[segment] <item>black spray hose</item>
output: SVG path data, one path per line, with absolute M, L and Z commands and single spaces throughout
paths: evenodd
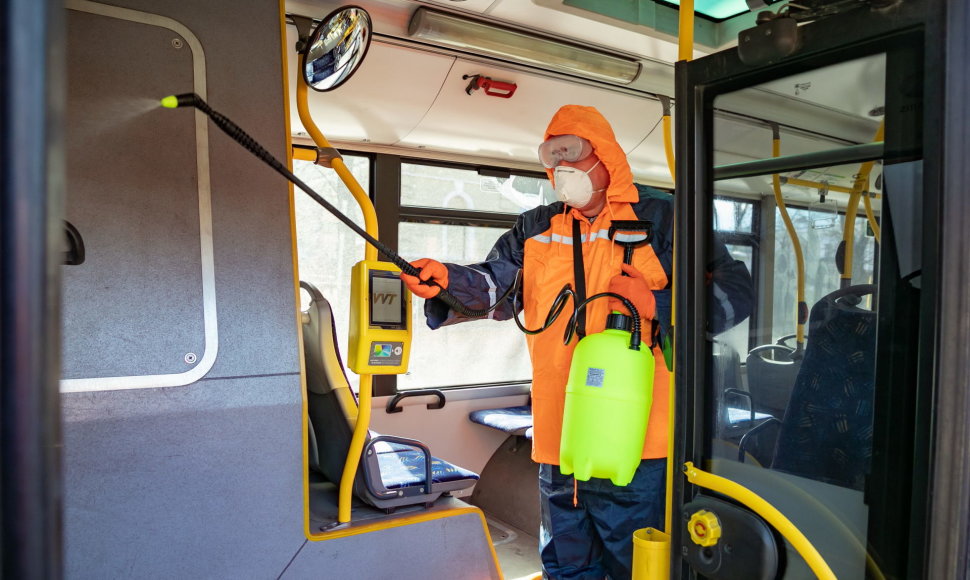
M 611 297 L 619 299 L 631 311 L 633 329 L 631 332 L 630 349 L 635 350 L 640 350 L 641 338 L 641 323 L 639 313 L 633 303 L 625 297 L 619 294 L 611 292 L 602 292 L 589 297 L 575 307 L 574 311 L 567 326 L 564 338 L 564 344 L 568 344 L 571 339 L 576 327 L 579 312 L 595 299 L 606 297 Z
M 513 318 L 520 331 L 528 335 L 535 335 L 545 331 L 552 325 L 564 309 L 568 299 L 572 298 L 574 306 L 578 298 L 569 283 L 565 284 L 556 297 L 551 305 L 544 323 L 538 329 L 527 329 L 518 318 L 518 306 L 517 297 L 519 293 L 518 290 L 521 284 L 522 271 L 520 268 L 517 272 L 512 286 L 513 290 L 512 296 Z M 567 340 L 564 344 L 569 344 Z
M 562 312 L 569 298 L 571 298 L 574 306 L 574 311 L 566 326 L 563 343 L 568 345 L 575 333 L 578 320 L 578 313 L 593 300 L 605 297 L 613 297 L 619 299 L 630 311 L 633 318 L 633 331 L 631 332 L 630 349 L 635 350 L 640 350 L 641 338 L 641 324 L 638 310 L 630 300 L 616 293 L 606 292 L 595 294 L 576 306 L 577 296 L 568 283 L 562 288 L 554 300 L 543 324 L 538 329 L 527 329 L 519 319 L 517 299 L 519 287 L 521 283 L 522 269 L 517 272 L 512 288 L 513 318 L 518 328 L 525 334 L 534 335 L 545 331 L 550 327 Z
M 301 180 L 241 128 L 225 116 L 212 109 L 201 97 L 194 93 L 185 93 L 164 98 L 161 102 L 162 106 L 167 108 L 194 107 L 209 117 L 217 127 L 257 157 L 298 187 L 356 233 L 373 246 L 406 274 L 417 277 L 420 271 L 343 214 Z M 443 287 L 436 297 L 440 299 L 454 311 L 471 318 L 484 317 L 506 299 L 512 290 L 511 286 L 492 307 L 485 309 L 472 309 L 465 306 Z M 422 282 L 429 285 L 438 285 L 433 282 Z

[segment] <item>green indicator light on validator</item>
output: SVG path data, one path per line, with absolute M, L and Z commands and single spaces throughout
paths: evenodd
M 161 106 L 167 108 L 177 108 L 179 105 L 177 97 L 175 95 L 171 95 L 161 99 Z

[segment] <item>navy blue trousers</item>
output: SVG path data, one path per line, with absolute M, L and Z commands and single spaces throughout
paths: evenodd
M 559 580 L 604 580 L 628 580 L 632 574 L 632 535 L 635 530 L 646 527 L 663 528 L 666 459 L 641 460 L 630 485 L 617 487 L 608 479 L 592 478 L 587 482 L 578 481 L 577 506 L 573 506 L 574 478 L 562 475 L 557 465 L 539 464 L 539 475 L 541 524 L 539 541 L 544 577 Z

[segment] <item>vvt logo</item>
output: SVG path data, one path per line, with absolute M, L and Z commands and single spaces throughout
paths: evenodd
M 373 302 L 376 304 L 394 304 L 397 295 L 392 293 L 374 293 L 373 296 Z

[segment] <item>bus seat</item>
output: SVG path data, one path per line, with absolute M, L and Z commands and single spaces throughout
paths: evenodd
M 774 457 L 777 437 L 781 420 L 784 415 L 801 362 L 801 358 L 792 358 L 796 349 L 783 343 L 788 339 L 794 339 L 794 334 L 779 340 L 777 344 L 762 345 L 751 350 L 746 358 L 747 380 L 751 418 L 738 443 L 738 460 L 744 463 L 746 455 L 750 454 L 762 465 L 769 465 Z
M 792 358 L 795 349 L 779 344 L 757 346 L 750 351 L 746 359 L 748 387 L 756 411 L 769 414 L 779 419 L 783 418 L 802 360 Z
M 857 490 L 862 490 L 872 455 L 873 392 L 874 386 L 877 312 L 857 307 L 863 296 L 875 293 L 875 285 L 860 285 L 841 289 L 822 298 L 812 309 L 809 322 L 810 336 L 785 415 L 781 424 L 772 469 Z
M 306 370 L 309 434 L 313 439 L 307 448 L 317 455 L 309 460 L 327 480 L 336 484 L 340 481 L 358 412 L 357 400 L 346 377 L 336 340 L 336 334 L 331 307 L 320 291 L 309 282 L 301 282 L 301 287 L 310 294 L 311 301 L 307 311 L 303 313 L 303 339 Z M 432 456 L 426 446 L 415 440 L 378 434 L 372 431 L 367 436 L 354 486 L 355 495 L 368 504 L 381 509 L 391 509 L 405 505 L 430 504 L 443 494 L 470 487 L 478 480 L 479 475 Z M 429 478 L 432 482 L 429 490 L 425 489 Z
M 713 391 L 716 395 L 716 430 L 717 438 L 728 445 L 722 447 L 726 449 L 734 446 L 743 449 L 761 464 L 767 464 L 773 455 L 774 441 L 762 441 L 762 437 L 748 437 L 749 432 L 757 435 L 764 430 L 763 423 L 772 416 L 756 410 L 753 399 L 753 395 L 746 387 L 742 374 L 740 354 L 729 343 L 714 340 L 712 354 L 713 359 L 712 370 Z M 745 461 L 743 452 L 740 460 Z
M 406 445 L 390 440 L 380 440 L 375 442 L 373 448 L 377 456 L 383 486 L 387 489 L 400 489 L 423 484 L 425 480 L 423 471 L 425 459 L 423 452 L 414 445 Z M 449 492 L 467 488 L 479 478 L 477 474 L 432 456 L 432 478 L 434 491 Z
M 730 345 L 722 341 L 714 340 L 712 347 L 712 373 L 713 391 L 716 395 L 717 431 L 720 437 L 728 440 L 733 439 L 736 432 L 750 428 L 750 422 L 754 422 L 754 413 L 739 413 L 744 407 L 751 408 L 750 396 L 744 387 L 741 375 L 740 357 L 737 351 Z
M 533 421 L 531 405 L 524 405 L 513 407 L 477 410 L 469 413 L 469 419 L 473 422 L 505 432 L 511 435 L 523 436 L 531 440 L 533 431 Z

